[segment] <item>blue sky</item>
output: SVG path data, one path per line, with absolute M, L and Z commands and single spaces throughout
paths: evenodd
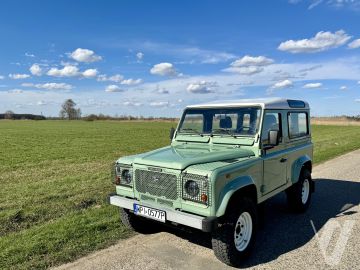
M 11 110 L 20 113 L 42 113 L 49 116 L 57 116 L 61 103 L 68 98 L 72 98 L 82 110 L 83 114 L 100 113 L 114 115 L 179 116 L 185 105 L 216 100 L 271 97 L 301 98 L 309 101 L 314 115 L 359 115 L 360 109 L 360 1 L 353 0 L 205 1 L 124 1 L 29 1 L 3 0 L 0 5 L 0 112 Z

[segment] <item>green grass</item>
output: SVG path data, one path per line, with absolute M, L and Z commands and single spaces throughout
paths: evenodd
M 106 195 L 114 191 L 110 178 L 110 169 L 114 160 L 120 156 L 143 152 L 169 144 L 169 129 L 176 124 L 167 122 L 133 122 L 97 121 L 93 122 L 75 121 L 0 121 L 0 265 L 0 269 L 42 269 L 73 260 L 92 251 L 111 245 L 121 238 L 129 237 L 132 233 L 123 228 L 119 220 L 117 209 L 106 204 Z M 312 130 L 315 144 L 315 162 L 321 162 L 333 157 L 360 147 L 360 127 L 352 126 L 313 126 Z
M 319 125 L 312 125 L 312 137 L 314 144 L 314 163 L 320 163 L 350 151 L 360 148 L 360 126 L 341 126 Z

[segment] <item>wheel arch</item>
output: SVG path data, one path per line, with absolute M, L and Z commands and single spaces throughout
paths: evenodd
M 220 217 L 225 214 L 230 204 L 235 203 L 238 198 L 245 195 L 252 198 L 257 204 L 257 191 L 256 184 L 250 176 L 243 176 L 233 180 L 225 185 L 219 197 L 219 201 L 220 203 L 216 210 L 216 216 Z
M 300 174 L 304 167 L 310 171 L 311 174 L 312 170 L 312 162 L 311 158 L 307 155 L 304 155 L 295 160 L 292 165 L 292 173 L 291 180 L 293 184 L 297 182 L 298 182 Z

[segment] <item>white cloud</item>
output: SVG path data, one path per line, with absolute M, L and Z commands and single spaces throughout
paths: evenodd
M 271 86 L 271 89 L 280 89 L 289 88 L 293 86 L 293 82 L 287 79 L 287 80 L 280 81 Z
M 151 102 L 149 105 L 153 107 L 165 107 L 169 106 L 169 102 L 167 101 L 153 101 L 155 102 Z
M 274 63 L 274 60 L 266 57 L 264 56 L 257 56 L 255 57 L 247 55 L 243 57 L 236 60 L 230 64 L 231 66 L 235 67 L 239 67 L 258 66 L 266 66 L 271 64 Z
M 120 83 L 124 78 L 125 77 L 119 74 L 114 75 L 109 77 L 106 76 L 108 75 L 102 74 L 98 76 L 97 81 L 110 81 Z
M 169 94 L 169 91 L 164 88 L 160 89 L 159 88 L 156 92 L 160 94 Z
M 174 67 L 173 64 L 165 62 L 154 65 L 149 72 L 154 75 L 167 76 L 176 76 L 177 74 L 177 72 Z
M 282 51 L 286 51 L 292 53 L 312 53 L 324 51 L 332 48 L 336 48 L 343 45 L 348 42 L 351 36 L 347 35 L 344 30 L 339 30 L 334 33 L 321 31 L 319 32 L 313 37 L 309 39 L 295 40 L 290 40 L 283 42 L 279 45 L 278 49 Z
M 323 1 L 324 0 L 312 0 L 312 2 L 309 6 L 308 9 L 310 10 L 321 4 Z
M 75 60 L 79 62 L 85 62 L 87 63 L 94 62 L 102 60 L 102 57 L 95 54 L 95 52 L 91 50 L 87 49 L 78 48 L 70 54 L 70 57 Z
M 92 78 L 96 77 L 98 73 L 97 69 L 88 69 L 86 70 L 82 73 L 82 75 L 83 77 L 88 78 Z
M 16 94 L 23 93 L 23 90 L 21 89 L 12 89 L 8 91 L 8 93 L 12 93 Z
M 65 61 L 61 60 L 60 65 L 63 66 L 77 66 L 80 64 L 77 62 L 73 62 L 75 61 L 69 62 L 71 61 Z
M 360 2 L 359 0 L 329 0 L 325 2 L 325 3 L 334 8 L 338 9 L 343 8 L 347 8 L 351 9 L 355 11 L 357 11 L 359 10 Z M 321 0 L 316 0 L 318 1 L 320 1 Z
M 223 69 L 223 71 L 228 72 L 237 73 L 243 75 L 251 75 L 262 72 L 264 70 L 262 66 L 267 66 L 273 64 L 275 60 L 266 57 L 264 56 L 251 56 L 247 55 L 243 57 L 238 59 L 231 63 L 229 68 Z
M 241 67 L 231 67 L 221 70 L 226 72 L 237 73 L 243 75 L 251 75 L 262 72 L 264 70 L 262 67 L 254 66 L 245 66 Z
M 122 79 L 121 84 L 126 85 L 136 85 L 141 83 L 144 81 L 141 79 L 134 79 L 130 78 L 130 79 L 123 80 Z
M 48 104 L 44 101 L 42 100 L 41 100 L 37 102 L 38 107 L 39 106 L 43 106 Z
M 9 74 L 9 77 L 12 79 L 25 79 L 30 77 L 30 75 L 26 74 Z
M 201 61 L 201 63 L 208 64 L 216 64 L 221 62 L 225 62 L 234 59 L 236 56 L 232 54 L 224 52 L 209 52 L 207 55 L 206 52 L 203 52 L 203 58 Z
M 79 69 L 76 65 L 68 63 L 63 63 L 64 67 L 59 69 L 59 68 L 54 67 L 49 70 L 46 74 L 49 76 L 60 77 L 71 77 L 90 78 L 94 78 L 96 77 L 98 73 L 97 69 L 88 69 L 82 72 Z
M 136 59 L 137 57 L 138 61 L 141 61 L 143 59 L 144 55 L 144 53 L 140 52 L 139 52 L 136 54 Z
M 0 75 L 0 80 L 6 79 L 5 78 L 5 76 Z
M 70 93 L 66 91 L 41 91 L 19 86 L 8 86 L 0 92 L 0 110 L 16 109 L 15 104 L 20 104 L 24 106 L 22 112 L 37 113 L 44 112 L 48 115 L 57 116 L 61 102 L 67 98 L 73 98 L 83 110 L 84 114 L 101 113 L 113 115 L 117 114 L 165 116 L 180 117 L 181 111 L 185 105 L 225 99 L 236 99 L 250 95 L 264 95 L 266 91 L 273 83 L 287 79 L 292 81 L 298 90 L 294 91 L 282 90 L 274 90 L 290 96 L 300 94 L 305 91 L 320 91 L 316 89 L 300 89 L 304 84 L 322 82 L 324 86 L 334 81 L 344 81 L 334 89 L 338 89 L 342 85 L 348 85 L 350 91 L 350 81 L 354 86 L 360 79 L 360 56 L 351 56 L 339 58 L 334 58 L 327 60 L 314 59 L 304 62 L 297 62 L 275 63 L 264 68 L 263 72 L 252 75 L 251 80 L 247 77 L 239 74 L 219 72 L 201 75 L 167 78 L 163 80 L 145 82 L 131 91 L 127 91 L 126 87 L 117 83 L 108 82 L 102 83 L 103 89 L 96 90 L 92 89 L 84 89 L 84 91 L 74 91 Z M 201 95 L 190 94 L 186 89 L 189 84 L 202 81 L 211 82 L 217 82 L 218 86 L 213 93 Z M 120 93 L 104 93 L 105 87 L 114 83 L 125 90 Z M 152 107 L 148 103 L 157 101 L 167 101 L 171 103 L 166 107 L 170 110 Z M 281 79 L 271 82 L 279 69 L 295 77 Z M 344 106 L 337 111 L 348 115 L 356 109 Z M 13 88 L 20 88 L 25 91 L 20 94 L 11 94 L 6 91 Z M 160 95 L 154 91 L 160 89 L 169 89 L 171 95 Z M 126 106 L 121 104 L 126 101 L 141 103 L 144 106 Z M 40 106 L 36 106 L 36 101 L 43 100 L 47 102 L 46 111 Z M 94 99 L 100 108 L 96 105 L 82 106 L 90 98 Z M 297 76 L 301 70 L 309 70 L 313 70 L 303 77 Z M 323 102 L 315 97 L 309 98 L 311 102 Z M 346 99 L 343 94 L 347 91 L 336 90 L 339 91 L 339 96 Z M 14 81 L 20 84 L 27 81 Z M 58 79 L 53 82 L 64 82 Z M 360 95 L 351 99 L 360 98 Z M 48 104 L 57 104 L 52 107 Z M 327 83 L 326 80 L 334 80 Z M 252 84 L 246 86 L 247 82 Z M 319 68 L 313 69 L 316 65 Z M 29 102 L 33 107 L 28 106 Z M 179 103 L 180 98 L 183 102 Z
M 26 51 L 25 56 L 33 58 L 35 57 L 35 55 L 27 52 Z
M 56 90 L 70 90 L 74 87 L 72 85 L 64 83 L 49 83 L 39 84 L 27 83 L 23 83 L 22 86 L 25 87 L 34 87 L 38 89 Z
M 191 83 L 187 86 L 186 90 L 191 93 L 198 94 L 203 94 L 210 93 L 214 92 L 214 88 L 215 88 L 218 86 L 216 82 L 210 81 L 200 81 L 195 83 Z
M 105 90 L 105 92 L 121 92 L 123 91 L 119 86 L 115 85 L 108 85 Z
M 123 102 L 123 105 L 131 107 L 135 106 L 133 107 L 138 107 L 143 105 L 143 103 L 139 102 L 130 101 L 127 101 Z
M 356 82 L 359 84 L 360 84 L 360 81 Z
M 360 99 L 356 99 L 353 101 L 360 103 Z
M 42 67 L 41 69 L 40 65 L 37 64 L 33 64 L 29 69 L 29 70 L 33 76 L 34 75 L 37 76 L 41 76 L 43 71 L 42 72 Z
M 167 56 L 171 56 L 184 63 L 190 64 L 197 63 L 210 64 L 214 64 L 231 60 L 236 58 L 236 55 L 222 51 L 207 50 L 196 47 L 191 47 L 186 45 L 182 45 L 165 43 L 143 42 L 140 44 L 134 44 L 133 46 L 145 51 L 149 51 L 153 53 L 161 55 L 162 57 Z M 178 61 L 174 62 L 178 64 Z
M 57 77 L 72 77 L 79 76 L 79 71 L 78 67 L 71 65 L 66 65 L 61 69 L 55 68 L 51 68 L 47 73 L 47 75 Z
M 351 50 L 352 49 L 360 48 L 360 39 L 357 39 L 348 44 L 348 46 Z
M 322 83 L 308 83 L 304 85 L 303 88 L 310 89 L 318 88 L 322 87 Z
M 347 90 L 347 86 L 342 86 L 338 89 L 343 90 Z
M 306 68 L 304 68 L 299 70 L 300 73 L 306 73 L 306 74 L 310 71 L 312 71 L 318 69 L 322 67 L 322 65 L 316 65 Z
M 297 4 L 303 0 L 289 0 L 288 2 L 291 4 Z

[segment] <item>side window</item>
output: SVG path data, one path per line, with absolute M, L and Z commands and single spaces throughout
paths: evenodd
M 303 112 L 289 112 L 288 115 L 289 136 L 290 139 L 295 138 L 301 137 L 305 136 L 309 134 L 308 126 L 307 113 Z
M 270 130 L 278 130 L 280 134 L 280 142 L 282 137 L 281 122 L 281 114 L 279 113 L 274 113 L 266 112 L 264 116 L 264 120 L 261 138 L 262 144 L 267 144 L 269 143 L 268 138 L 268 134 Z

